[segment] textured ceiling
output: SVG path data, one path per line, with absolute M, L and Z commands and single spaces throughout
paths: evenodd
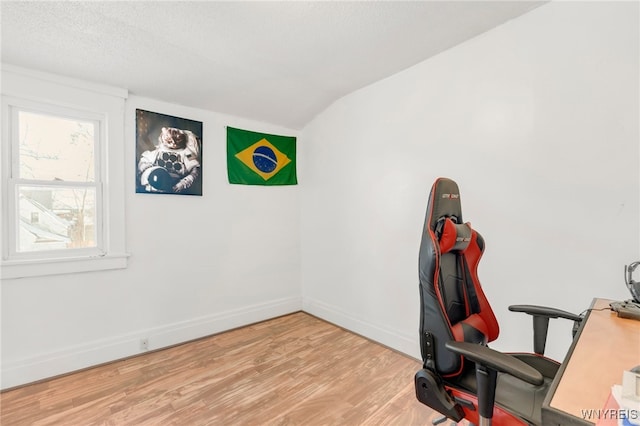
M 334 101 L 353 91 L 398 72 L 520 15 L 544 3 L 525 1 L 399 1 L 240 2 L 88 1 L 66 2 L 6 1 L 0 2 L 2 62 L 124 88 L 134 94 L 299 129 Z

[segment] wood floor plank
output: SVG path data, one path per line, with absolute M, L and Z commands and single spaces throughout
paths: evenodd
M 394 425 L 405 426 L 429 424 L 435 413 L 415 399 L 412 377 L 420 367 L 419 362 L 305 313 L 299 312 L 170 348 L 115 362 L 72 374 L 0 393 L 0 425 L 34 425 L 235 425 Z

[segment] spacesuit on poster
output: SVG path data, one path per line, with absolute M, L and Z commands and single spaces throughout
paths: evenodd
M 186 193 L 199 176 L 201 164 L 200 157 L 200 142 L 198 138 L 193 132 L 170 127 L 163 127 L 159 137 L 156 149 L 143 152 L 138 163 L 138 175 L 142 186 L 147 192 L 170 193 Z

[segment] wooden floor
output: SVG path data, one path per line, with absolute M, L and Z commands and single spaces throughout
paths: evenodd
M 300 312 L 167 349 L 108 364 L 84 371 L 0 393 L 0 425 L 26 425 L 360 425 L 429 425 L 435 413 L 415 399 L 412 377 L 420 367 L 419 362 L 305 313 Z

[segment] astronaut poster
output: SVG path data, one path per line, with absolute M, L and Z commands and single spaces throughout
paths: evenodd
M 202 122 L 136 109 L 136 193 L 192 195 L 202 196 Z

